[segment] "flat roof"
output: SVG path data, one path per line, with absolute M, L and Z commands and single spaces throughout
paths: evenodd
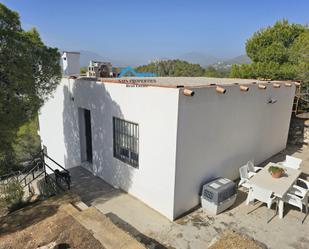
M 279 83 L 296 82 L 294 81 L 279 81 L 251 79 L 224 78 L 199 77 L 124 77 L 120 78 L 101 78 L 97 80 L 106 83 L 111 83 L 134 84 L 141 84 L 160 87 L 205 87 L 215 85 L 219 85 L 217 86 L 223 85 L 225 86 L 238 84 L 241 85 L 260 84 L 275 83 Z

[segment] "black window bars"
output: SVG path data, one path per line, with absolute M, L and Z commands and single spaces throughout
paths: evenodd
M 113 147 L 114 157 L 138 169 L 139 163 L 139 128 L 138 124 L 128 121 L 115 117 L 113 117 Z

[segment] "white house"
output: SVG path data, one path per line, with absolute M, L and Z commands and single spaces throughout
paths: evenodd
M 206 78 L 167 77 L 147 78 L 110 78 L 97 80 L 86 78 L 71 79 L 67 77 L 63 78 L 54 95 L 40 110 L 39 118 L 42 143 L 47 147 L 47 153 L 67 168 L 81 165 L 107 182 L 128 192 L 172 220 L 199 204 L 199 194 L 202 183 L 218 176 L 226 177 L 234 180 L 239 177 L 238 169 L 252 158 L 258 164 L 286 147 L 295 87 L 294 82 L 269 82 L 253 80 Z

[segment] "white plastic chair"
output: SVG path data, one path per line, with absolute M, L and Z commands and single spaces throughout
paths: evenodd
M 299 208 L 302 213 L 303 208 L 303 204 L 305 206 L 306 214 L 302 222 L 303 223 L 308 214 L 308 196 L 309 190 L 307 190 L 304 197 L 300 197 L 290 193 L 288 193 L 281 199 L 286 203 L 287 203 L 291 205 Z
M 260 202 L 265 203 L 267 204 L 267 208 L 270 209 L 273 204 L 276 203 L 276 208 L 275 215 L 266 222 L 268 222 L 277 214 L 278 208 L 278 199 L 275 195 L 274 197 L 273 194 L 271 190 L 269 190 L 253 185 L 250 190 L 248 195 L 246 203 L 247 205 L 251 202 L 257 200 Z M 256 207 L 255 209 L 249 212 L 248 213 L 248 214 L 253 212 L 253 211 L 257 209 Z
M 248 199 L 247 200 L 247 204 L 255 200 L 257 200 L 261 202 L 266 203 L 268 208 L 270 209 L 273 204 L 274 203 L 275 203 L 277 199 L 276 197 L 272 195 L 272 191 L 253 185 L 250 190 L 249 193 Z
M 299 178 L 297 179 L 297 183 L 301 183 L 302 185 L 302 186 L 296 185 L 298 184 L 293 185 L 289 191 L 289 193 L 296 195 L 303 198 L 306 194 L 309 189 L 309 182 L 303 179 Z M 303 185 L 305 185 L 305 189 L 303 186 Z
M 258 171 L 262 169 L 262 167 L 260 167 L 254 166 L 254 162 L 255 161 L 251 160 L 247 162 L 247 164 L 249 172 L 253 173 L 257 173 Z
M 301 159 L 287 155 L 286 156 L 286 160 L 282 162 L 279 163 L 280 165 L 291 168 L 295 169 L 299 169 L 300 167 L 300 165 L 302 161 Z
M 239 168 L 240 177 L 240 181 L 238 185 L 238 186 L 242 186 L 248 189 L 252 186 L 250 185 L 249 181 L 249 178 L 248 169 L 247 165 L 245 165 Z

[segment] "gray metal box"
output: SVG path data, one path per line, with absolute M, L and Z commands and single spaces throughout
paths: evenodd
M 232 181 L 228 179 L 220 177 L 214 180 L 203 185 L 202 191 L 201 200 L 202 207 L 206 209 L 209 213 L 213 214 L 217 214 L 223 211 L 234 204 L 236 197 L 237 190 L 236 189 L 236 184 Z

